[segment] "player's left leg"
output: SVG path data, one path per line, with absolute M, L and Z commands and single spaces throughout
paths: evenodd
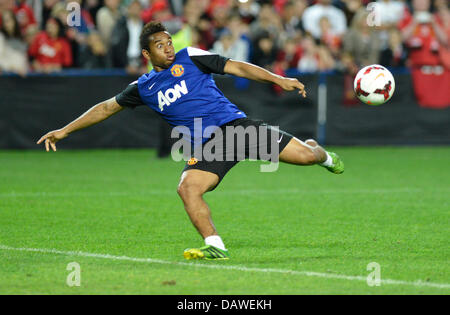
M 217 232 L 211 218 L 210 210 L 203 198 L 204 193 L 208 192 L 216 186 L 219 180 L 218 176 L 215 174 L 201 170 L 194 170 L 188 170 L 183 172 L 181 178 L 177 191 L 183 202 L 185 209 L 189 216 L 193 224 L 202 237 L 205 238 L 212 235 L 217 235 Z
M 325 151 L 321 146 L 319 146 L 315 140 L 309 139 L 304 142 L 294 137 L 293 137 L 279 155 L 279 160 L 286 163 L 301 165 L 308 165 L 319 164 L 335 174 L 341 174 L 344 170 L 344 164 L 337 154 Z
M 203 200 L 203 195 L 217 186 L 219 182 L 219 176 L 211 172 L 195 169 L 189 169 L 183 172 L 178 189 L 178 193 L 184 204 L 185 209 L 188 214 L 191 221 L 205 241 L 205 246 L 198 248 L 192 248 L 184 250 L 184 257 L 187 259 L 228 259 L 229 255 L 222 240 L 218 234 L 213 222 L 208 204 Z

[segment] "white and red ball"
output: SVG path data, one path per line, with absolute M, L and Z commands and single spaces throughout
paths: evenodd
M 395 81 L 390 71 L 381 65 L 374 64 L 363 68 L 356 75 L 354 82 L 354 90 L 358 98 L 363 102 L 369 105 L 380 105 L 388 101 L 393 95 L 395 88 Z

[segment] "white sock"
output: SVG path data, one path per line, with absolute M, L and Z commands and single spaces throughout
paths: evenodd
M 326 153 L 327 159 L 322 163 L 320 165 L 329 167 L 334 165 L 333 164 L 332 158 L 328 153 L 327 151 Z
M 222 250 L 226 250 L 225 246 L 220 236 L 216 235 L 212 235 L 205 238 L 205 244 L 207 245 L 211 245 L 218 248 Z

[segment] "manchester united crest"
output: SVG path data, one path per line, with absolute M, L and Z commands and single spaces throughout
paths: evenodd
M 175 77 L 180 77 L 184 74 L 184 70 L 183 66 L 179 64 L 175 64 L 171 69 L 171 74 Z
M 193 157 L 189 159 L 187 163 L 187 164 L 191 166 L 192 165 L 194 165 L 199 161 L 195 158 Z

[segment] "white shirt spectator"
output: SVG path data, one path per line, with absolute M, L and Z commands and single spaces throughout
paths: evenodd
M 234 60 L 247 62 L 249 55 L 249 49 L 248 44 L 245 40 L 239 39 L 233 41 L 231 38 L 227 39 L 222 39 L 215 42 L 211 51 L 212 52 Z M 228 46 L 223 42 L 227 40 L 229 41 Z
M 100 8 L 96 16 L 97 28 L 105 45 L 109 48 L 111 35 L 114 27 L 120 17 L 120 11 L 113 11 L 105 6 Z
M 17 39 L 7 39 L 0 31 L 0 70 L 9 72 L 13 72 L 25 75 L 28 70 L 28 60 L 26 52 L 27 50 L 25 43 Z
M 141 55 L 140 39 L 139 39 L 141 31 L 142 31 L 143 27 L 143 23 L 140 21 L 136 21 L 129 19 L 128 18 L 127 23 L 129 34 L 129 42 L 128 46 L 127 53 L 128 58 L 139 58 Z
M 405 9 L 405 5 L 401 2 L 396 0 L 377 0 L 375 8 L 375 12 L 380 19 L 381 24 L 384 25 L 393 24 L 397 24 L 403 17 Z
M 327 17 L 331 24 L 332 28 L 338 36 L 342 35 L 346 32 L 347 26 L 346 18 L 343 12 L 339 9 L 331 5 L 317 4 L 310 7 L 305 10 L 302 18 L 303 22 L 303 26 L 305 30 L 313 35 L 317 39 L 321 38 L 320 19 L 325 16 Z
M 304 56 L 299 60 L 297 68 L 300 72 L 317 72 L 319 69 L 318 63 L 317 59 L 312 56 Z

